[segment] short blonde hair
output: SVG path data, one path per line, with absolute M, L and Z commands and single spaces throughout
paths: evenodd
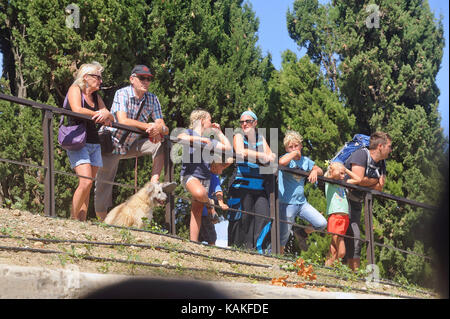
M 302 136 L 297 132 L 295 131 L 287 131 L 283 141 L 284 146 L 286 147 L 292 142 L 297 142 L 301 144 L 302 144 L 303 140 Z
M 93 72 L 98 72 L 102 73 L 104 69 L 101 65 L 101 64 L 96 61 L 93 61 L 93 62 L 81 65 L 78 71 L 75 79 L 73 84 L 75 84 L 79 86 L 82 90 L 86 87 L 86 83 L 84 79 L 84 76 Z
M 333 170 L 337 168 L 345 168 L 344 164 L 343 164 L 340 162 L 331 162 L 328 167 L 327 171 L 325 172 L 324 177 L 330 178 L 331 170 Z
M 209 116 L 211 116 L 209 112 L 201 109 L 197 109 L 197 110 L 192 111 L 190 115 L 190 121 L 189 128 L 192 129 L 194 128 L 194 124 L 198 121 L 205 119 Z

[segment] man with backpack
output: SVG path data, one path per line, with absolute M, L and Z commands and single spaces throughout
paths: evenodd
M 374 189 L 380 191 L 383 189 L 386 177 L 386 165 L 385 161 L 388 157 L 392 150 L 392 138 L 385 132 L 378 131 L 370 135 L 370 140 L 368 148 L 362 147 L 353 152 L 344 163 L 345 167 L 360 177 L 361 181 L 357 185 Z M 360 264 L 361 241 L 356 238 L 361 238 L 359 227 L 363 202 L 365 196 L 364 192 L 348 189 L 347 199 L 348 198 L 350 214 L 350 226 L 347 231 L 346 235 L 351 236 L 355 238 L 345 238 L 346 254 L 347 263 L 352 270 L 359 268 Z

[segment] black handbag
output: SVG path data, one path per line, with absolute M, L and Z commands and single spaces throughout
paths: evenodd
M 104 130 L 99 132 L 98 134 L 100 142 L 102 155 L 103 154 L 111 154 L 113 150 L 112 135 L 110 130 L 104 129 Z

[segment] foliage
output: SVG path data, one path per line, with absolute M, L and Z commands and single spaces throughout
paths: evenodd
M 256 47 L 258 23 L 247 3 L 241 6 L 241 1 L 232 0 L 216 1 L 202 1 L 198 0 L 186 1 L 177 0 L 168 2 L 154 2 L 148 18 L 149 29 L 147 38 L 148 62 L 153 68 L 156 80 L 152 83 L 151 88 L 158 96 L 161 102 L 166 108 L 166 120 L 170 128 L 187 127 L 189 115 L 194 109 L 203 108 L 210 112 L 214 121 L 218 122 L 222 128 L 235 126 L 240 113 L 250 107 L 264 118 L 266 114 L 267 94 L 265 74 L 269 73 L 271 65 L 267 58 L 263 59 L 260 49 Z
M 0 158 L 41 166 L 43 164 L 42 157 L 42 151 L 39 153 L 35 152 L 35 145 L 42 145 L 42 131 L 40 119 L 40 111 L 32 108 L 15 105 L 4 101 L 0 101 L 0 125 L 2 132 L 0 135 Z M 0 162 L 0 182 L 1 186 L 0 193 L 0 205 L 19 208 L 31 208 L 40 211 L 40 205 L 43 199 L 43 169 L 31 167 L 4 162 Z M 24 192 L 23 185 L 27 186 L 27 192 Z
M 161 103 L 165 120 L 170 129 L 187 126 L 190 112 L 199 107 L 209 111 L 222 128 L 235 127 L 240 113 L 250 107 L 264 119 L 268 97 L 267 82 L 273 68 L 269 58 L 263 58 L 260 49 L 256 46 L 258 23 L 249 5 L 236 0 L 212 1 L 127 1 L 123 0 L 107 1 L 73 1 L 80 9 L 80 28 L 70 28 L 66 26 L 65 2 L 57 0 L 47 1 L 39 0 L 30 2 L 13 1 L 3 2 L 0 11 L 1 50 L 5 57 L 4 64 L 5 75 L 11 79 L 10 87 L 13 94 L 54 105 L 61 105 L 67 89 L 73 80 L 73 75 L 81 64 L 96 60 L 104 66 L 103 78 L 106 86 L 113 86 L 111 90 L 102 90 L 103 97 L 109 107 L 115 90 L 126 82 L 133 65 L 140 63 L 148 65 L 154 75 L 150 90 L 157 95 Z M 56 205 L 59 215 L 68 216 L 71 198 L 76 186 L 77 178 L 57 174 L 57 192 Z M 115 182 L 133 186 L 135 159 L 121 161 Z M 137 186 L 143 185 L 150 175 L 152 165 L 149 157 L 138 161 Z M 71 171 L 64 151 L 55 146 L 55 169 L 65 171 Z M 115 204 L 122 202 L 133 193 L 133 189 L 114 187 L 113 196 Z M 42 154 L 42 139 L 26 149 L 32 154 Z M 93 217 L 93 199 L 91 195 L 90 216 Z M 175 168 L 175 180 L 179 180 L 179 169 Z M 181 187 L 176 191 L 180 195 L 186 195 Z M 8 141 L 8 145 L 14 145 L 12 136 Z M 37 140 L 39 135 L 30 132 Z M 22 194 L 29 194 L 27 187 Z
M 81 64 L 95 60 L 99 62 L 105 67 L 104 78 L 105 83 L 113 83 L 120 84 L 128 74 L 132 67 L 137 61 L 137 52 L 141 50 L 145 31 L 142 19 L 145 15 L 146 5 L 144 1 L 121 1 L 117 0 L 73 1 L 79 8 L 79 28 L 66 26 L 66 21 L 69 17 L 65 10 L 69 3 L 59 0 L 39 1 L 2 1 L 2 8 L 0 18 L 0 24 L 2 31 L 2 43 L 9 43 L 11 47 L 2 46 L 2 52 L 5 56 L 4 63 L 6 72 L 15 64 L 15 72 L 8 74 L 13 94 L 17 91 L 18 96 L 31 98 L 35 100 L 47 101 L 52 95 L 57 105 L 61 105 L 67 90 L 73 80 L 73 75 Z
M 330 89 L 338 95 L 340 99 L 356 118 L 354 133 L 369 134 L 377 129 L 388 132 L 392 138 L 393 151 L 388 162 L 388 173 L 384 192 L 418 201 L 436 204 L 440 193 L 435 191 L 443 181 L 442 168 L 449 159 L 444 152 L 449 143 L 443 136 L 437 109 L 439 90 L 434 82 L 441 63 L 444 45 L 442 20 L 436 21 L 426 1 L 378 1 L 376 5 L 368 1 L 334 1 L 330 4 L 322 5 L 316 0 L 294 2 L 293 10 L 287 13 L 288 32 L 300 47 L 306 48 L 312 62 L 320 66 Z M 376 202 L 374 206 L 375 241 L 381 241 L 385 244 L 426 254 L 430 251 L 430 243 L 426 235 L 432 214 L 419 209 L 389 201 Z M 430 282 L 427 262 L 419 258 L 407 257 L 403 254 L 382 249 L 379 256 L 383 273 L 392 278 L 404 277 L 417 282 Z
M 355 119 L 339 100 L 337 95 L 330 92 L 320 71 L 318 66 L 310 62 L 307 55 L 298 60 L 294 53 L 289 50 L 283 53 L 282 70 L 274 74 L 270 83 L 272 107 L 277 108 L 282 120 L 273 125 L 280 126 L 282 134 L 289 130 L 296 130 L 304 137 L 304 151 L 314 160 L 324 161 L 331 158 L 334 154 L 350 137 L 355 123 Z M 280 149 L 280 154 L 286 153 L 281 142 Z
M 97 60 L 104 66 L 102 95 L 109 108 L 115 90 L 127 83 L 132 65 L 147 64 L 155 75 L 149 89 L 160 99 L 165 120 L 171 130 L 188 125 L 189 114 L 196 108 L 207 109 L 223 129 L 236 127 L 240 113 L 249 107 L 258 115 L 260 128 L 280 128 L 278 154 L 285 153 L 281 142 L 287 129 L 299 131 L 304 137 L 304 153 L 324 169 L 329 158 L 354 134 L 384 130 L 392 136 L 393 150 L 387 164 L 388 175 L 384 191 L 390 194 L 436 205 L 444 177 L 441 172 L 448 163 L 448 141 L 443 136 L 437 109 L 439 92 L 434 81 L 442 59 L 443 29 L 441 20 L 435 21 L 426 1 L 377 1 L 379 28 L 367 23 L 370 8 L 375 8 L 370 1 L 334 1 L 325 5 L 316 0 L 295 0 L 293 10 L 287 12 L 287 28 L 291 37 L 308 54 L 299 59 L 292 51 L 283 52 L 282 70 L 274 70 L 270 55 L 263 57 L 257 44 L 258 21 L 250 5 L 240 0 L 173 0 L 169 1 L 119 0 L 72 1 L 80 8 L 80 28 L 66 27 L 66 2 L 59 0 L 8 1 L 0 0 L 0 49 L 5 61 L 0 92 L 60 106 L 80 64 Z M 375 241 L 426 255 L 434 253 L 428 234 L 433 213 L 392 201 L 376 199 L 374 203 Z M 36 165 L 43 166 L 41 111 L 0 101 L 0 157 Z M 0 162 L 0 204 L 43 213 L 43 169 Z M 376 246 L 376 256 L 381 275 L 406 281 L 430 283 L 430 264 L 424 258 Z M 55 174 L 57 216 L 68 216 L 72 197 L 77 184 L 77 178 L 63 174 Z M 328 251 L 330 237 L 315 233 L 308 237 L 309 251 L 300 253 L 304 259 L 322 261 Z M 309 202 L 321 212 L 326 212 L 323 185 L 308 185 L 304 188 Z M 188 239 L 189 203 L 176 200 L 177 231 Z M 135 159 L 121 161 L 115 182 L 134 186 Z M 137 186 L 143 185 L 150 177 L 152 158 L 140 158 L 137 162 Z M 71 172 L 66 152 L 54 146 L 55 170 Z M 113 187 L 114 205 L 122 202 L 133 193 L 134 189 Z M 155 212 L 155 222 L 164 225 L 163 208 Z M 179 181 L 180 164 L 174 166 L 174 180 Z M 188 197 L 183 188 L 178 186 L 174 195 Z M 55 145 L 59 121 L 56 117 L 53 122 Z M 226 184 L 233 167 L 224 173 Z M 90 218 L 94 215 L 91 195 Z

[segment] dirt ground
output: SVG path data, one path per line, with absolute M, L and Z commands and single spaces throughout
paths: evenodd
M 60 269 L 74 263 L 82 272 L 134 275 L 143 275 L 155 278 L 168 278 L 216 280 L 270 284 L 289 287 L 298 287 L 326 291 L 376 292 L 390 296 L 396 295 L 423 298 L 435 298 L 435 296 L 416 291 L 410 288 L 405 289 L 382 284 L 372 287 L 367 287 L 364 281 L 353 278 L 343 278 L 335 271 L 309 265 L 294 265 L 295 261 L 282 258 L 277 258 L 236 250 L 226 249 L 192 242 L 167 235 L 122 228 L 113 227 L 93 221 L 81 222 L 73 220 L 46 217 L 24 211 L 4 209 L 0 209 L 0 264 L 45 267 L 51 269 Z

